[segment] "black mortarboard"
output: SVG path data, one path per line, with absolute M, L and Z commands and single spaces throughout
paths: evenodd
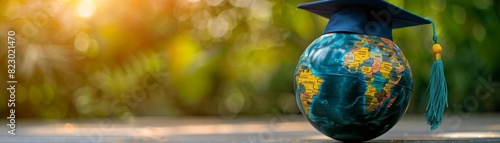
M 383 0 L 322 0 L 299 5 L 298 7 L 330 19 L 329 23 L 325 29 L 324 33 L 341 32 L 358 33 L 360 34 L 373 35 L 392 39 L 392 29 L 431 23 L 432 22 L 398 7 Z

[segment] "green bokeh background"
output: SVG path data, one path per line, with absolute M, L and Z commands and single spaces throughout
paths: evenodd
M 279 114 L 298 114 L 293 88 L 293 73 L 299 57 L 307 46 L 316 38 L 320 36 L 328 20 L 296 8 L 298 4 L 310 1 L 300 0 L 120 0 L 8 0 L 0 2 L 0 39 L 7 39 L 7 31 L 14 29 L 16 41 L 16 117 L 21 118 L 56 119 L 77 118 L 116 118 L 127 119 L 139 116 L 183 116 L 208 115 L 229 118 L 244 116 Z M 449 107 L 446 113 L 479 112 L 500 112 L 500 106 L 500 39 L 500 1 L 492 0 L 387 0 L 394 4 L 419 15 L 432 18 L 436 23 L 439 40 L 444 49 L 443 56 L 449 91 Z M 423 109 L 417 109 L 420 100 L 426 97 L 425 92 L 429 79 L 429 73 L 432 62 L 432 30 L 430 24 L 394 30 L 394 42 L 401 48 L 411 64 L 414 81 L 414 92 L 408 112 L 423 113 Z M 3 40 L 0 56 L 1 81 L 7 81 L 7 41 Z M 0 104 L 8 103 L 7 91 L 3 90 Z M 7 111 L 11 108 L 0 106 L 0 111 Z M 0 82 L 0 87 L 7 87 L 6 82 Z

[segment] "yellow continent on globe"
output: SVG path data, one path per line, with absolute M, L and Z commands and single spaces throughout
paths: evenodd
M 296 80 L 298 88 L 300 88 L 301 84 L 304 88 L 304 91 L 300 93 L 300 98 L 302 103 L 301 103 L 305 112 L 309 118 L 311 118 L 308 111 L 310 106 L 312 102 L 312 98 L 317 95 L 321 84 L 324 80 L 319 77 L 313 75 L 312 70 L 307 68 L 299 67 L 298 71 L 298 75 L 297 75 Z
M 394 80 L 390 78 L 390 73 L 394 68 L 399 73 L 404 71 L 405 67 L 399 61 L 395 56 L 391 56 L 388 61 L 384 61 L 382 57 L 382 53 L 376 49 L 371 50 L 368 48 L 361 46 L 374 41 L 365 40 L 364 38 L 359 42 L 355 43 L 355 46 L 361 48 L 356 48 L 349 52 L 345 54 L 344 59 L 344 65 L 348 67 L 349 72 L 361 72 L 366 75 L 367 79 L 367 89 L 365 93 L 366 103 L 364 103 L 366 108 L 366 112 L 372 112 L 378 109 L 384 100 L 390 100 L 388 107 L 390 107 L 396 98 L 391 98 L 391 88 L 400 81 L 401 76 L 397 75 L 398 79 L 394 81 Z M 392 55 L 395 55 L 394 49 L 394 45 L 389 44 L 385 41 L 383 42 L 379 42 L 377 46 L 382 50 Z M 377 81 L 376 76 L 381 77 L 387 81 L 385 82 L 381 81 Z M 384 48 L 384 46 L 388 46 L 388 48 Z M 378 73 L 377 76 L 373 74 Z M 369 59 L 372 62 L 368 62 Z M 302 105 L 308 105 L 307 103 Z M 364 63 L 371 63 L 367 64 Z

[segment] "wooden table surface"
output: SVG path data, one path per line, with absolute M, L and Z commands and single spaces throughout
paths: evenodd
M 23 120 L 16 121 L 16 135 L 12 136 L 6 132 L 10 129 L 6 126 L 0 126 L 0 142 L 14 143 L 31 142 L 44 142 L 48 143 L 65 142 L 79 142 L 83 143 L 102 142 L 337 142 L 317 132 L 301 115 L 280 116 L 250 117 L 241 117 L 230 119 L 226 119 L 215 117 L 180 117 L 176 118 L 154 117 L 138 117 L 127 120 L 100 119 L 84 120 L 51 121 Z M 425 122 L 423 115 L 407 115 L 387 133 L 369 142 L 500 142 L 500 114 L 463 114 L 461 115 L 447 115 L 440 129 L 431 132 Z

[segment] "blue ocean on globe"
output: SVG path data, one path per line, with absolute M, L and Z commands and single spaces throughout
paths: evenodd
M 347 33 L 330 33 L 321 36 L 310 45 L 301 56 L 295 72 L 295 90 L 297 102 L 302 113 L 309 122 L 319 131 L 332 138 L 343 141 L 366 141 L 377 137 L 383 134 L 393 127 L 405 113 L 408 107 L 413 89 L 412 77 L 409 63 L 399 48 L 389 39 L 375 36 Z

